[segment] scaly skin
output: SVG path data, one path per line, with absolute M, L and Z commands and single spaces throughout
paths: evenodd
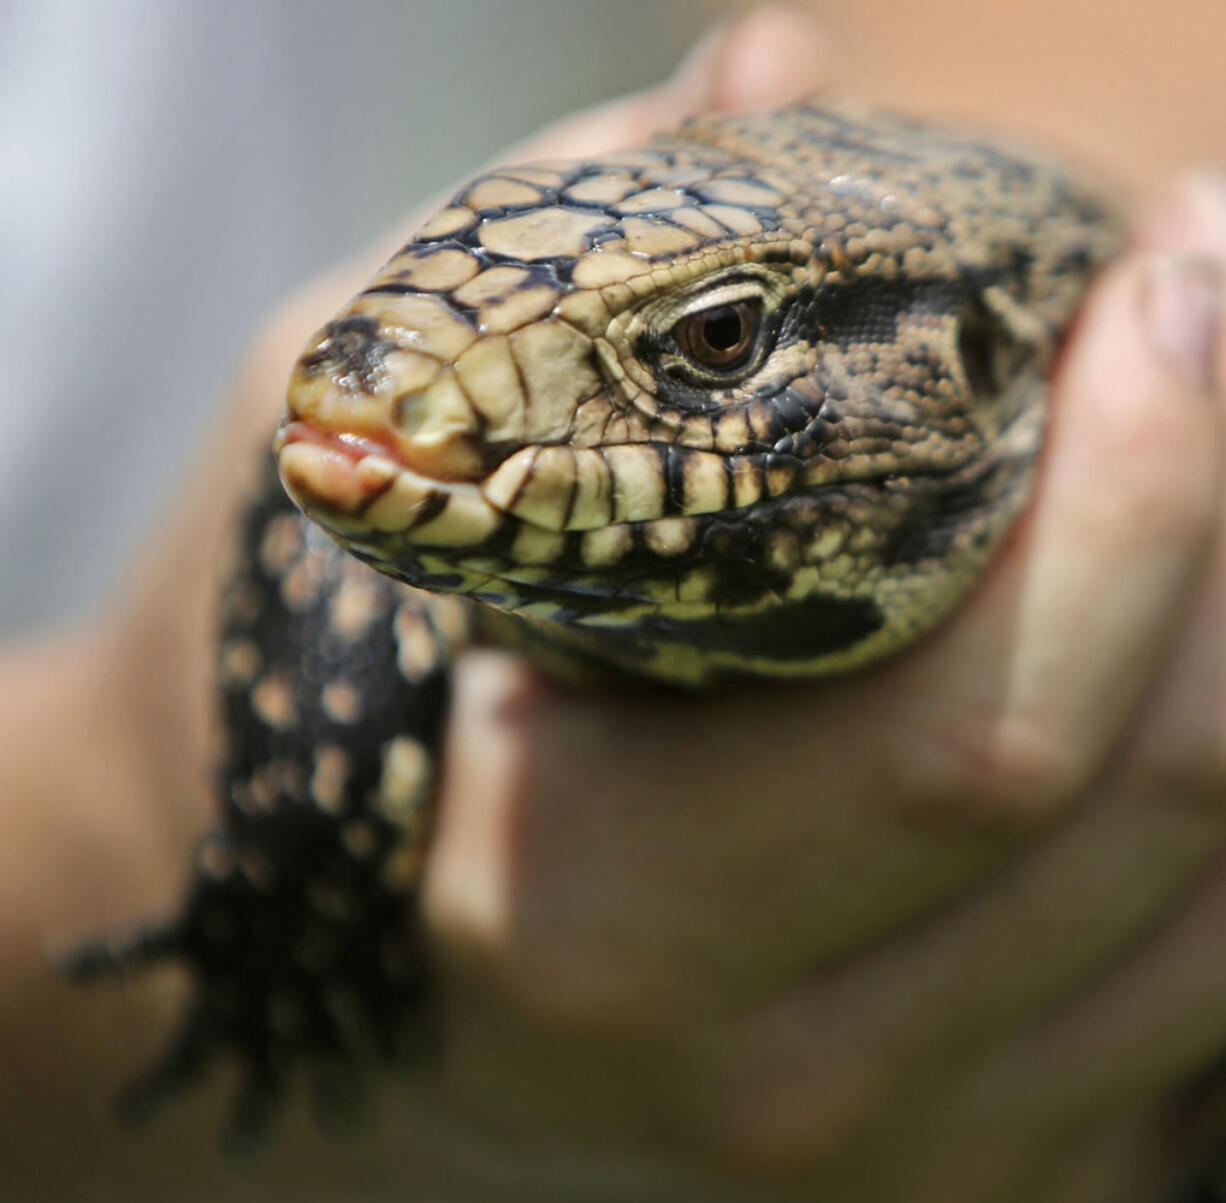
M 1094 268 L 1116 243 L 1102 207 L 1052 168 L 1009 156 L 986 143 L 841 105 L 699 120 L 646 149 L 595 162 L 506 169 L 476 180 L 420 231 L 365 291 L 314 340 L 295 371 L 280 451 L 282 477 L 305 512 L 375 568 L 426 590 L 461 593 L 544 625 L 537 636 L 640 673 L 691 683 L 726 674 L 808 676 L 861 664 L 903 645 L 936 622 L 965 590 L 1024 500 L 1043 422 L 1046 380 L 1061 336 Z M 736 301 L 758 308 L 760 332 L 743 365 L 707 371 L 677 344 L 678 325 L 695 312 Z
M 820 105 L 766 114 L 701 118 L 646 148 L 593 162 L 501 169 L 468 185 L 310 345 L 296 366 L 278 446 L 280 474 L 306 514 L 383 577 L 365 570 L 295 512 L 271 473 L 245 519 L 239 563 L 224 600 L 219 672 L 227 739 L 219 781 L 225 821 L 203 845 L 182 913 L 169 922 L 83 947 L 66 968 L 91 978 L 169 955 L 186 961 L 196 978 L 195 1002 L 172 1049 L 131 1096 L 142 1107 L 192 1080 L 220 1050 L 236 1053 L 249 1071 L 234 1135 L 257 1135 L 287 1073 L 303 1060 L 325 1071 L 324 1099 L 335 1098 L 331 1070 L 395 1052 L 429 996 L 428 966 L 412 919 L 446 699 L 446 659 L 465 636 L 471 607 L 435 593 L 475 600 L 486 632 L 567 664 L 600 665 L 691 685 L 728 675 L 806 676 L 854 667 L 902 646 L 936 623 L 967 589 L 1024 503 L 1041 434 L 1052 359 L 1092 273 L 1118 242 L 1102 207 L 1058 171 L 977 140 L 845 106 Z

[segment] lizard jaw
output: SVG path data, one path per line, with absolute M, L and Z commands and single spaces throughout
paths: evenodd
M 486 499 L 478 485 L 470 481 L 446 481 L 424 476 L 402 461 L 393 448 L 376 440 L 321 431 L 302 421 L 286 423 L 278 433 L 276 448 L 279 472 L 288 493 L 305 514 L 340 536 L 362 531 L 407 535 L 424 546 L 461 547 L 476 545 L 492 534 L 505 519 L 505 513 Z

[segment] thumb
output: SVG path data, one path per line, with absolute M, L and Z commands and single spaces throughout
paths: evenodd
M 777 106 L 795 101 L 822 86 L 829 71 L 830 45 L 823 28 L 813 16 L 792 6 L 770 4 L 754 9 L 738 20 L 715 27 L 689 54 L 664 90 L 680 100 L 692 111 L 707 109 L 734 111 Z
M 766 5 L 729 24 L 715 27 L 683 60 L 671 78 L 657 86 L 563 120 L 511 153 L 512 160 L 586 158 L 640 143 L 690 115 L 708 109 L 733 110 L 785 105 L 820 87 L 829 46 L 820 24 L 802 11 L 782 5 Z

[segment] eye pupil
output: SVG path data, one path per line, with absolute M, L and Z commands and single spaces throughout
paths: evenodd
M 740 314 L 733 306 L 721 306 L 705 315 L 702 332 L 705 343 L 716 351 L 726 352 L 736 347 L 743 339 L 743 322 Z

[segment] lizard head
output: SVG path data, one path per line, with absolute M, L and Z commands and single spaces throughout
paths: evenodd
M 461 593 L 542 624 L 581 650 L 675 680 L 735 672 L 800 675 L 857 665 L 904 644 L 935 623 L 967 588 L 1023 503 L 1041 435 L 1048 377 L 1061 336 L 1095 267 L 1114 246 L 1114 230 L 1099 207 L 1056 170 L 970 138 L 843 106 L 799 107 L 781 113 L 703 118 L 645 149 L 594 161 L 501 169 L 466 186 L 310 344 L 296 365 L 277 449 L 283 480 L 307 514 L 373 567 L 429 590 Z

